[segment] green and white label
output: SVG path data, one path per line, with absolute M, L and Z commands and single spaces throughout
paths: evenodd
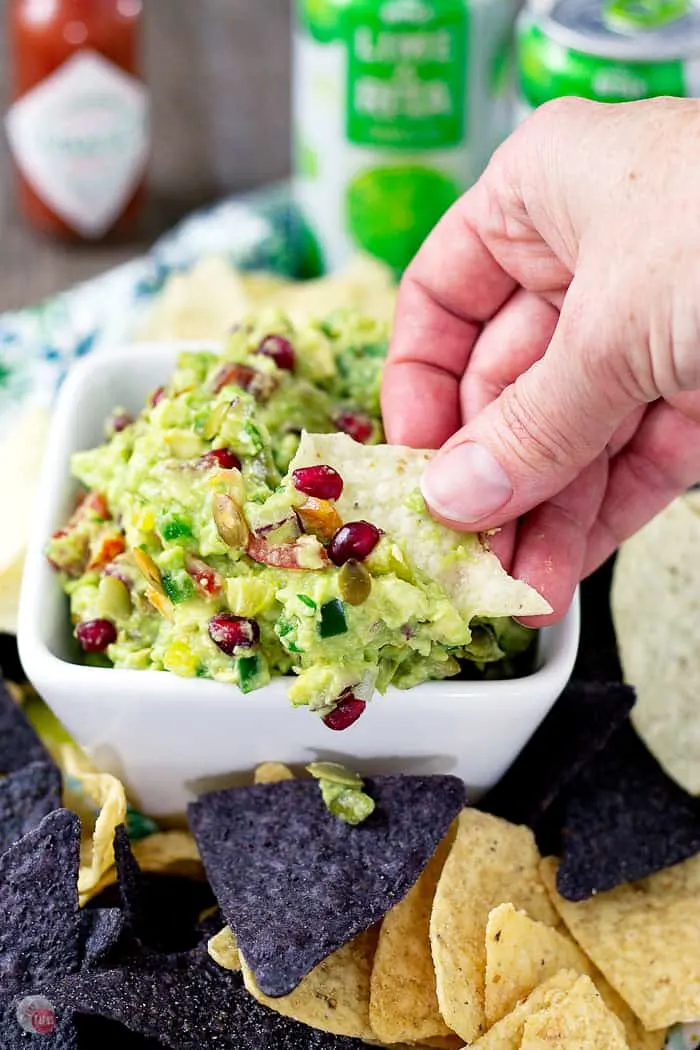
M 345 18 L 345 41 L 348 53 L 347 134 L 350 141 L 358 145 L 413 149 L 448 148 L 459 144 L 466 133 L 466 89 L 468 42 L 467 10 L 463 2 L 436 4 L 418 0 L 389 0 L 380 6 L 355 5 L 348 9 Z
M 343 267 L 357 250 L 367 252 L 401 272 L 442 214 L 479 175 L 494 147 L 508 133 L 511 116 L 512 32 L 518 0 L 298 0 L 299 21 L 295 37 L 294 94 L 295 179 L 298 199 L 316 237 L 327 267 Z

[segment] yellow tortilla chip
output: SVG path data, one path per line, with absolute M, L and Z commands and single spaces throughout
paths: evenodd
M 563 935 L 551 926 L 532 920 L 525 912 L 517 910 L 511 903 L 504 903 L 490 912 L 486 929 L 485 1010 L 487 1028 L 494 1025 L 543 982 L 563 969 L 569 969 L 580 974 L 588 973 L 590 964 L 587 958 L 570 938 Z
M 294 779 L 294 775 L 290 769 L 284 764 L 277 762 L 267 762 L 261 764 L 255 769 L 254 776 L 254 784 L 262 784 L 275 783 Z
M 556 891 L 557 862 L 551 858 L 542 863 L 542 875 L 555 905 L 573 937 L 648 1029 L 654 1031 L 681 1022 L 691 1022 L 700 1015 L 700 859 L 699 855 L 638 882 L 625 885 L 578 903 L 567 902 Z
M 3 494 L 3 507 L 6 511 L 0 518 L 0 574 L 7 572 L 23 558 L 29 533 L 32 525 L 39 477 L 48 430 L 50 415 L 45 409 L 35 407 L 23 410 L 0 437 L 0 490 Z
M 116 828 L 126 820 L 126 799 L 123 786 L 116 778 L 108 774 L 91 774 L 84 777 L 85 789 L 101 808 L 94 825 L 91 837 L 83 832 L 80 853 L 80 867 L 78 881 L 78 888 L 81 906 L 99 891 L 102 879 L 114 865 L 113 841 Z
M 443 1036 L 436 1036 L 425 1039 L 420 1045 L 436 1048 L 439 1050 L 461 1050 L 464 1044 L 462 1039 L 458 1036 L 454 1034 Z
M 371 1039 L 373 1035 L 369 1017 L 370 985 L 372 966 L 379 930 L 375 926 L 327 957 L 305 977 L 296 989 L 287 996 L 272 999 L 261 992 L 242 955 L 241 966 L 245 987 L 259 1002 L 281 1014 L 326 1032 L 361 1039 Z
M 396 297 L 396 285 L 390 268 L 368 257 L 357 257 L 342 273 L 301 282 L 288 280 L 266 273 L 242 274 L 233 269 L 223 256 L 210 256 L 203 259 L 186 272 L 172 275 L 136 331 L 137 340 L 221 340 L 247 314 L 274 307 L 299 323 L 345 309 L 358 310 L 365 316 L 388 322 L 392 319 Z
M 235 936 L 230 928 L 226 926 L 217 934 L 208 940 L 207 947 L 208 953 L 215 962 L 223 968 L 233 971 L 241 971 L 241 960 Z
M 579 976 L 573 971 L 563 970 L 542 984 L 525 1000 L 519 1004 L 481 1038 L 473 1044 L 475 1050 L 520 1050 L 524 1028 L 527 1019 L 564 997 L 575 984 Z
M 451 835 L 440 843 L 435 854 L 405 898 L 387 913 L 381 925 L 371 978 L 370 1023 L 378 1038 L 384 1043 L 427 1042 L 435 1037 L 452 1035 L 439 1010 L 429 933 L 430 919 L 437 884 L 451 846 Z
M 560 999 L 528 1018 L 525 1022 L 520 1050 L 629 1050 L 622 1024 L 606 1006 L 589 977 L 584 975 L 579 977 L 574 986 Z
M 142 871 L 148 873 L 182 877 L 192 879 L 205 879 L 204 868 L 193 836 L 188 831 L 176 830 L 157 832 L 131 843 L 131 850 Z M 85 901 L 99 894 L 106 888 L 116 882 L 118 877 L 116 867 L 112 864 L 90 891 Z
M 39 478 L 48 429 L 49 413 L 42 408 L 28 408 L 10 420 L 7 430 L 0 437 L 0 490 L 3 494 L 3 513 L 0 517 L 0 631 L 12 634 L 16 632 L 17 616 L 26 545 L 33 519 L 35 503 L 37 498 Z
M 19 556 L 16 560 L 0 570 L 0 633 L 16 634 L 19 597 L 24 565 L 24 556 Z
M 136 333 L 137 340 L 155 341 L 200 339 L 205 341 L 222 339 L 231 328 L 253 306 L 240 275 L 220 255 L 205 258 L 188 271 L 171 275 Z
M 437 886 L 430 925 L 431 946 L 437 981 L 437 994 L 441 1013 L 446 1023 L 468 1043 L 485 1031 L 484 982 L 486 961 L 485 932 L 490 911 L 501 903 L 512 902 L 536 919 L 555 926 L 557 919 L 539 875 L 540 858 L 532 832 L 528 829 L 472 809 L 465 809 L 458 819 L 457 835 Z
M 90 761 L 76 744 L 56 744 L 55 753 L 57 760 L 67 779 L 64 788 L 64 805 L 80 815 L 82 827 L 78 888 L 81 906 L 117 880 L 113 845 L 115 829 L 126 822 L 127 802 L 124 787 L 117 778 L 109 774 L 96 772 Z M 132 852 L 142 870 L 149 873 L 176 875 L 195 879 L 204 877 L 204 870 L 194 838 L 189 831 L 176 829 L 154 833 L 132 843 Z M 76 791 L 71 785 L 71 779 L 78 783 L 80 790 Z M 96 819 L 93 807 L 99 808 Z
M 622 1022 L 629 1045 L 635 1050 L 661 1050 L 665 1041 L 666 1030 L 647 1032 L 639 1020 L 588 958 L 566 933 L 531 919 L 523 912 L 517 910 L 510 904 L 503 904 L 491 912 L 486 930 L 486 975 L 485 998 L 487 1026 L 495 1024 L 544 981 L 564 968 L 590 977 L 607 1006 Z
M 114 865 L 114 835 L 116 828 L 126 820 L 127 802 L 124 788 L 120 781 L 110 774 L 97 772 L 87 757 L 76 744 L 62 744 L 57 747 L 58 763 L 67 779 L 64 783 L 64 805 L 80 815 L 82 830 L 78 884 L 79 898 L 81 907 L 111 881 L 107 876 Z M 78 785 L 79 791 L 72 788 L 71 779 Z M 95 808 L 100 810 L 95 818 Z
M 368 256 L 357 256 L 342 273 L 302 282 L 290 282 L 276 293 L 273 299 L 267 300 L 267 305 L 273 304 L 291 317 L 295 323 L 303 323 L 339 310 L 356 310 L 365 316 L 388 322 L 392 320 L 395 307 L 397 288 L 392 271 L 384 264 Z M 255 305 L 262 305 L 259 299 Z
M 204 870 L 200 855 L 194 838 L 189 831 L 174 829 L 153 833 L 132 843 L 132 851 L 142 871 L 157 874 L 164 874 L 194 879 L 204 879 Z

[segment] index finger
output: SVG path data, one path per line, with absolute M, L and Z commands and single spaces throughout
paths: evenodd
M 423 244 L 404 276 L 399 292 L 394 327 L 382 388 L 382 408 L 387 438 L 393 443 L 432 448 L 440 447 L 461 425 L 459 386 L 482 325 L 495 315 L 516 287 L 516 281 L 501 267 L 485 243 L 480 230 L 494 212 L 493 195 L 483 178 L 447 212 Z

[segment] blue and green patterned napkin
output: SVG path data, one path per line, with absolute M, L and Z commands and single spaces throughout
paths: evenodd
M 243 270 L 267 270 L 288 277 L 316 276 L 319 268 L 312 241 L 292 201 L 288 183 L 268 187 L 244 197 L 229 199 L 190 215 L 143 256 L 32 307 L 0 315 L 0 437 L 17 422 L 18 415 L 29 407 L 48 407 L 72 362 L 89 353 L 128 342 L 136 325 L 171 273 L 186 270 L 207 255 L 224 254 L 235 268 Z

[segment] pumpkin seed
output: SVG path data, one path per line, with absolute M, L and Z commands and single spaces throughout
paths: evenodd
M 133 548 L 132 553 L 137 567 L 149 585 L 160 593 L 164 595 L 164 590 L 160 570 L 152 558 L 146 552 L 139 548 Z
M 172 604 L 165 594 L 149 586 L 145 592 L 145 596 L 151 604 L 162 616 L 170 621 L 174 621 L 174 612 Z
M 225 544 L 234 549 L 241 549 L 248 543 L 249 530 L 241 509 L 230 495 L 223 493 L 214 493 L 212 500 L 214 521 L 219 535 Z
M 338 583 L 339 591 L 344 601 L 351 605 L 360 605 L 367 599 L 371 591 L 372 579 L 370 574 L 364 565 L 353 559 L 349 559 L 342 567 L 339 574 Z
M 103 616 L 109 619 L 116 620 L 126 619 L 131 613 L 131 598 L 128 589 L 120 578 L 110 575 L 104 575 L 100 581 L 98 590 L 100 611 Z
M 207 441 L 211 440 L 218 434 L 230 407 L 229 402 L 223 402 L 216 407 L 210 414 L 202 430 L 202 437 Z

